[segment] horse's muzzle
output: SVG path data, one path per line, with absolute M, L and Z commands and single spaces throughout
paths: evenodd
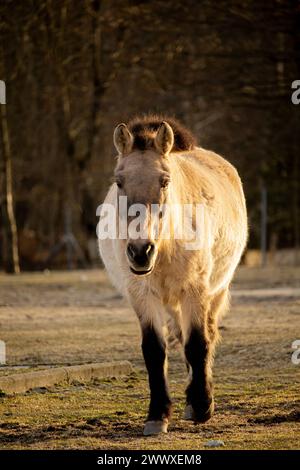
M 149 241 L 143 242 L 139 241 L 132 242 L 132 241 L 127 244 L 126 254 L 129 261 L 131 273 L 132 272 L 137 275 L 143 275 L 150 274 L 153 268 L 153 258 L 155 251 L 155 244 Z

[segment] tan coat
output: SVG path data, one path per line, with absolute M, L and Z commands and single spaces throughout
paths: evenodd
M 224 312 L 228 306 L 228 290 L 235 270 L 239 262 L 247 241 L 247 218 L 245 201 L 241 181 L 235 168 L 221 156 L 183 140 L 183 150 L 175 139 L 181 132 L 164 121 L 155 131 L 149 126 L 139 127 L 120 125 L 116 128 L 114 138 L 119 157 L 115 172 L 117 182 L 121 189 L 114 183 L 109 190 L 105 202 L 117 206 L 118 195 L 127 195 L 130 202 L 181 204 L 202 204 L 204 208 L 203 238 L 201 248 L 196 250 L 187 250 L 184 241 L 173 238 L 153 240 L 156 249 L 153 254 L 150 274 L 137 275 L 130 271 L 130 262 L 127 255 L 128 240 L 103 240 L 99 242 L 101 256 L 108 272 L 116 288 L 126 296 L 136 312 L 141 324 L 142 330 L 151 324 L 160 338 L 164 338 L 167 319 L 169 316 L 177 336 L 186 345 L 194 325 L 201 330 L 205 341 L 209 346 L 208 359 L 205 363 L 205 373 L 209 379 L 211 375 L 210 367 L 217 338 L 217 324 L 220 314 Z M 160 188 L 159 182 L 167 177 L 167 187 Z

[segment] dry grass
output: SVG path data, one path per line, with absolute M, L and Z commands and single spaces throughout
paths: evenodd
M 223 321 L 222 328 L 223 341 L 218 349 L 214 371 L 216 388 L 216 413 L 212 420 L 204 425 L 194 425 L 181 420 L 184 403 L 185 368 L 179 351 L 172 351 L 170 359 L 170 386 L 174 401 L 174 414 L 169 434 L 163 437 L 142 437 L 141 433 L 148 402 L 148 385 L 140 350 L 140 337 L 138 324 L 134 314 L 110 286 L 104 273 L 100 271 L 40 274 L 26 274 L 16 277 L 0 275 L 0 338 L 6 342 L 9 367 L 0 369 L 0 374 L 25 371 L 11 366 L 18 365 L 41 367 L 45 364 L 73 363 L 128 359 L 134 364 L 136 372 L 127 378 L 103 380 L 88 384 L 76 384 L 37 390 L 23 395 L 0 397 L 0 448 L 15 449 L 93 448 L 106 449 L 202 449 L 207 439 L 222 439 L 226 449 L 300 449 L 300 402 L 299 395 L 300 367 L 291 363 L 291 343 L 300 337 L 299 289 L 300 269 L 291 268 L 266 270 L 241 268 L 236 279 L 231 312 Z M 274 295 L 254 294 L 249 289 L 274 288 Z M 292 291 L 283 295 L 281 287 L 293 287 Z M 238 296 L 238 288 L 244 291 Z

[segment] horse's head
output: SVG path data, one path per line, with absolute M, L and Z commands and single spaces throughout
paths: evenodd
M 114 143 L 119 155 L 118 162 L 115 171 L 115 182 L 118 188 L 119 204 L 120 211 L 120 196 L 126 196 L 126 214 L 127 230 L 125 244 L 125 250 L 130 269 L 136 275 L 147 275 L 151 273 L 154 267 L 158 252 L 163 221 L 162 214 L 159 208 L 168 203 L 169 194 L 170 170 L 168 163 L 168 155 L 172 149 L 174 141 L 174 136 L 172 128 L 168 123 L 163 121 L 156 130 L 151 130 L 146 133 L 137 135 L 131 132 L 125 124 L 119 124 L 114 131 Z

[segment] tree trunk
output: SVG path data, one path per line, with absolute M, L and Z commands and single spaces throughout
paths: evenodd
M 0 105 L 1 128 L 3 152 L 3 163 L 1 166 L 1 178 L 3 187 L 2 206 L 3 234 L 3 262 L 5 271 L 11 273 L 20 273 L 19 260 L 18 245 L 17 228 L 13 204 L 12 164 L 11 151 L 7 118 L 6 109 L 5 105 Z
M 91 0 L 92 22 L 92 32 L 93 36 L 92 45 L 92 62 L 93 84 L 93 97 L 92 99 L 89 132 L 87 146 L 87 150 L 83 160 L 79 163 L 83 170 L 91 159 L 92 159 L 99 136 L 99 132 L 101 121 L 101 99 L 104 93 L 103 83 L 101 77 L 102 42 L 100 24 L 101 2 L 100 0 Z

